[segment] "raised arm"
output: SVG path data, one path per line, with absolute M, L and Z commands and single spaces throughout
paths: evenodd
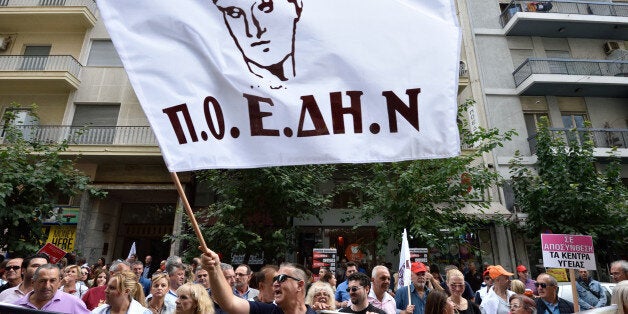
M 220 306 L 225 312 L 232 314 L 248 314 L 250 309 L 248 301 L 234 295 L 231 287 L 224 276 L 221 267 L 221 263 L 217 254 L 210 250 L 206 250 L 201 256 L 201 266 L 208 272 L 211 288 L 212 297 Z

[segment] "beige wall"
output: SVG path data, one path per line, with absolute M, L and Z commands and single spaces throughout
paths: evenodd
M 30 108 L 32 104 L 36 104 L 38 108 L 37 111 L 41 125 L 58 125 L 62 124 L 63 117 L 67 101 L 68 101 L 68 94 L 44 94 L 40 95 L 34 94 L 36 95 L 0 95 L 0 113 L 3 113 L 8 106 L 13 102 L 20 104 L 24 108 Z
M 71 55 L 78 60 L 81 54 L 81 48 L 85 32 L 81 33 L 26 33 L 12 34 L 13 40 L 10 50 L 8 54 L 15 55 L 19 55 L 23 54 L 24 50 L 27 45 L 52 45 L 50 55 Z

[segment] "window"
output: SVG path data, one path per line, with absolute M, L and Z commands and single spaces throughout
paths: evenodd
M 20 69 L 27 71 L 40 71 L 45 70 L 48 57 L 50 55 L 51 47 L 50 45 L 42 46 L 27 45 L 24 51 L 22 63 Z
M 111 40 L 93 40 L 87 63 L 87 66 L 102 66 L 121 67 L 122 63 L 113 44 Z
M 100 104 L 77 104 L 72 124 L 72 128 L 73 140 L 78 144 L 112 144 L 114 139 L 119 109 L 119 105 Z
M 564 113 L 564 111 L 561 115 L 562 121 L 565 128 L 570 129 L 579 128 L 577 129 L 585 128 L 585 121 L 588 121 L 586 114 L 582 113 Z M 576 141 L 575 142 L 581 143 L 585 140 L 584 135 L 584 131 L 578 131 L 578 138 L 576 138 L 574 134 L 568 134 L 567 138 L 568 143 Z
M 537 126 L 539 122 L 541 117 L 549 118 L 547 112 L 524 112 L 524 119 L 528 136 L 528 141 L 530 149 L 531 154 L 536 153 L 537 143 L 536 135 L 537 133 Z

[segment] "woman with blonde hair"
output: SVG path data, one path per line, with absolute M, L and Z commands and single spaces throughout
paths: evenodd
M 86 291 L 89 290 L 87 286 L 78 282 L 80 272 L 80 267 L 77 265 L 70 265 L 63 268 L 62 281 L 62 286 L 58 289 L 75 296 L 81 298 Z
M 206 289 L 201 284 L 185 283 L 177 289 L 176 311 L 175 314 L 214 314 L 214 310 L 213 301 L 210 299 Z
M 517 279 L 515 279 L 511 281 L 511 286 L 510 290 L 516 293 L 517 294 L 525 294 L 525 288 L 526 290 L 525 284 L 521 281 Z
M 169 276 L 165 273 L 159 273 L 153 275 L 151 281 L 151 294 L 146 298 L 147 306 L 153 314 L 173 314 L 175 310 L 176 305 L 172 301 L 166 300 L 166 296 L 169 290 Z
M 318 281 L 313 283 L 307 293 L 305 300 L 305 304 L 310 306 L 314 310 L 318 311 L 323 310 L 336 310 L 336 306 L 334 296 L 334 292 L 330 284 L 326 282 Z
M 478 306 L 474 302 L 469 302 L 466 298 L 462 297 L 462 295 L 465 289 L 465 284 L 464 275 L 457 269 L 450 269 L 446 275 L 447 279 L 446 283 L 449 289 L 450 295 L 447 299 L 452 303 L 454 309 L 457 313 L 472 314 L 480 314 L 481 312 Z
M 142 286 L 138 281 L 136 275 L 130 271 L 123 271 L 112 276 L 109 280 L 105 289 L 106 303 L 94 309 L 91 313 L 94 314 L 120 314 L 124 313 L 129 314 L 153 314 L 150 310 L 145 307 L 146 304 Z

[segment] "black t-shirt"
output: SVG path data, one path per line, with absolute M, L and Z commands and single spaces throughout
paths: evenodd
M 273 303 L 268 303 L 249 301 L 250 310 L 249 311 L 250 314 L 284 314 L 283 310 L 280 307 Z M 306 305 L 307 309 L 306 314 L 318 314 L 310 307 Z
M 355 313 L 364 314 L 367 312 L 374 312 L 380 314 L 386 314 L 386 312 L 376 307 L 369 303 L 368 307 L 360 311 L 357 311 L 357 312 L 351 309 L 351 306 L 346 307 L 339 310 L 339 312 L 351 313 Z

